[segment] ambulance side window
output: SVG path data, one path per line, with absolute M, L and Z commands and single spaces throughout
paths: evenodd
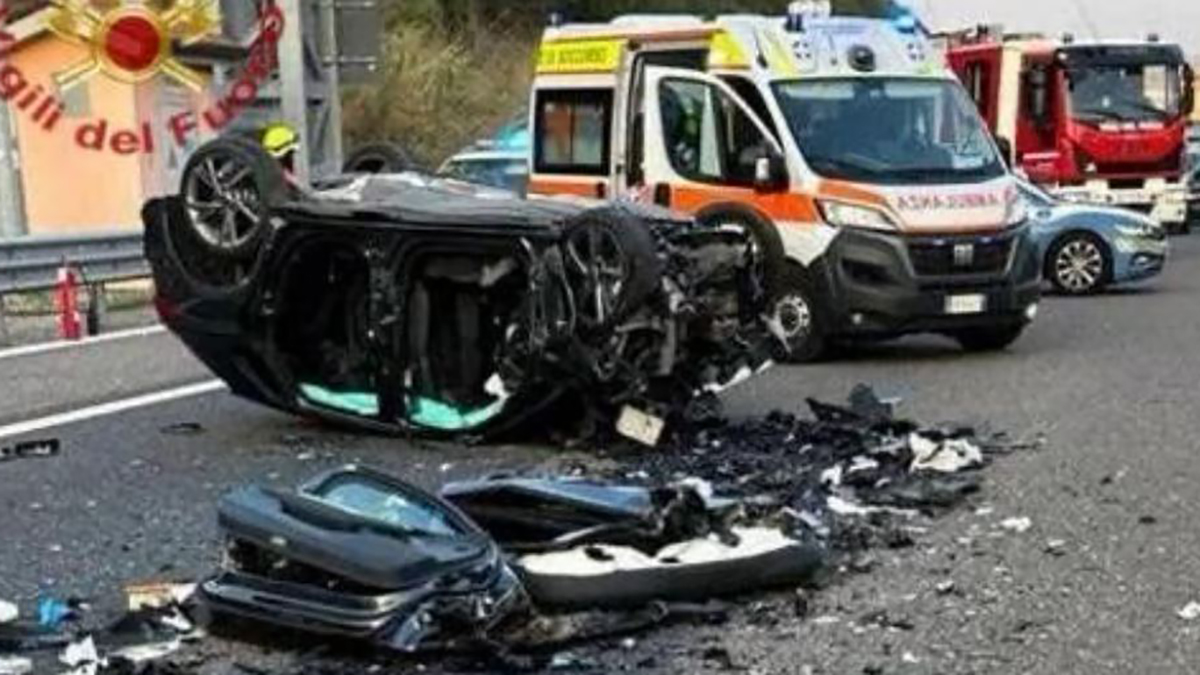
M 611 152 L 610 130 L 612 122 L 613 90 L 563 90 L 538 92 L 534 156 L 534 168 L 537 173 L 605 176 L 609 171 Z
M 719 89 L 703 82 L 669 79 L 661 83 L 660 103 L 665 146 L 671 165 L 680 176 L 693 181 L 742 186 L 754 186 L 756 160 L 766 152 L 769 144 L 750 117 L 743 112 L 736 102 Z

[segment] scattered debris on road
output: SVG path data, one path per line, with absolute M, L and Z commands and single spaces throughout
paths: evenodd
M 205 427 L 199 423 L 193 422 L 179 422 L 164 426 L 160 430 L 164 435 L 179 436 L 196 436 L 201 435 L 206 432 Z
M 1022 534 L 1031 529 L 1033 524 L 1031 519 L 1027 517 L 1015 517 L 1003 520 L 999 526 L 1003 529 L 1018 534 Z
M 1188 621 L 1194 621 L 1200 618 L 1200 602 L 1193 601 L 1188 603 L 1177 611 L 1177 615 L 1182 619 Z
M 61 453 L 61 441 L 57 439 L 43 439 L 20 442 L 10 447 L 0 447 L 0 462 L 22 459 L 41 459 L 55 457 Z

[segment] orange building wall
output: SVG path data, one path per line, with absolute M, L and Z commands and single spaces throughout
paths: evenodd
M 17 137 L 22 167 L 21 172 L 29 232 L 35 234 L 84 230 L 88 228 L 137 227 L 143 198 L 142 159 L 138 154 L 122 156 L 109 149 L 98 151 L 78 147 L 74 134 L 81 124 L 106 119 L 109 124 L 109 137 L 117 130 L 137 128 L 136 88 L 98 73 L 79 86 L 89 88 L 90 110 L 86 119 L 63 117 L 52 132 L 46 131 L 26 114 L 10 109 L 17 126 Z M 22 45 L 10 58 L 33 85 L 40 84 L 48 91 L 54 91 L 53 74 L 86 56 L 85 48 L 45 35 Z

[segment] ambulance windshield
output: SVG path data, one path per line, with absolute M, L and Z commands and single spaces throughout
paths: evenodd
M 801 151 L 812 170 L 824 177 L 880 184 L 968 183 L 1000 177 L 1007 171 L 974 106 L 957 82 L 922 79 L 857 78 L 791 81 L 776 84 L 775 93 Z

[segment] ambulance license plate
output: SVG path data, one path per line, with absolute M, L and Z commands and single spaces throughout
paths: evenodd
M 947 315 L 967 315 L 983 313 L 986 309 L 986 295 L 980 294 L 973 294 L 969 295 L 959 295 L 947 296 L 945 311 Z

